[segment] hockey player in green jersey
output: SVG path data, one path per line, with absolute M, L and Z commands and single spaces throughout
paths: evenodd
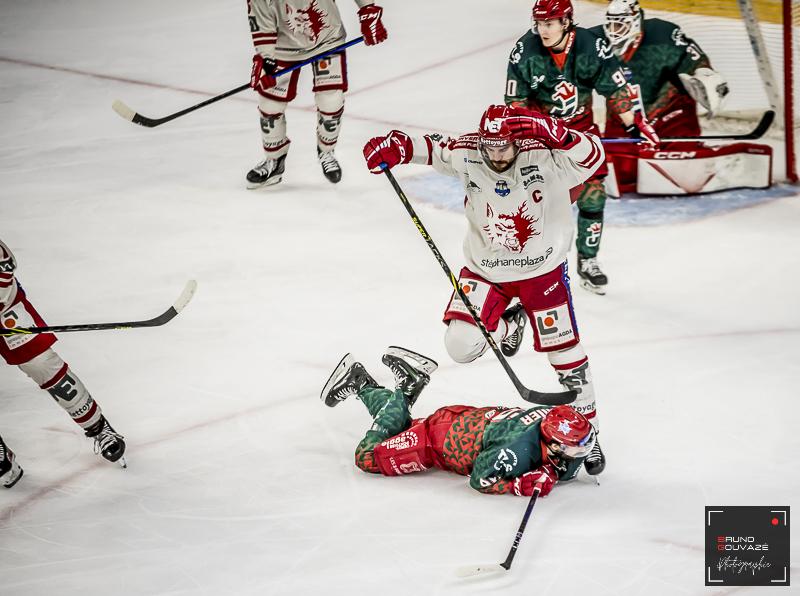
M 596 91 L 607 98 L 609 107 L 623 122 L 629 135 L 643 137 L 647 142 L 658 143 L 658 137 L 641 111 L 635 110 L 634 97 L 617 59 L 605 39 L 575 25 L 571 0 L 537 0 L 533 8 L 531 29 L 518 40 L 509 57 L 505 98 L 507 104 L 526 107 L 563 119 L 570 128 L 600 134 L 592 116 L 592 90 Z M 603 184 L 608 169 L 603 165 L 592 178 L 574 189 L 573 196 L 579 207 L 577 244 L 579 273 L 583 287 L 603 295 L 608 280 L 599 267 L 596 258 L 600 245 L 606 196 Z
M 433 360 L 404 348 L 390 347 L 382 359 L 396 377 L 396 390 L 381 387 L 361 364 L 348 353 L 340 361 L 322 391 L 321 398 L 331 408 L 350 396 L 356 396 L 367 408 L 374 422 L 355 450 L 355 465 L 366 472 L 391 476 L 420 472 L 433 467 L 471 477 L 469 486 L 483 493 L 528 496 L 538 487 L 542 496 L 547 495 L 556 483 L 574 478 L 583 464 L 592 476 L 601 473 L 606 463 L 600 452 L 594 452 L 595 432 L 590 422 L 569 406 L 521 408 L 497 407 L 445 406 L 424 419 L 412 419 L 410 409 L 428 382 L 437 365 Z
M 660 137 L 695 137 L 701 134 L 697 111 L 698 102 L 712 117 L 718 113 L 723 100 L 728 93 L 728 87 L 722 76 L 711 68 L 710 60 L 696 42 L 685 35 L 678 25 L 658 18 L 645 19 L 638 0 L 612 0 L 607 6 L 604 25 L 593 27 L 590 31 L 607 39 L 614 53 L 621 62 L 625 77 L 630 82 L 636 101 L 647 114 L 649 120 Z M 638 158 L 653 150 L 627 144 L 607 144 L 606 149 L 613 164 L 619 192 L 637 192 Z M 613 111 L 609 109 L 604 137 L 618 137 L 624 135 L 625 125 Z M 701 145 L 691 142 L 663 144 L 658 149 L 672 152 L 697 150 Z

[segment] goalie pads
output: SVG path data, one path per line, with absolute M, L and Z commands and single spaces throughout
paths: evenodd
M 638 154 L 636 191 L 641 194 L 654 195 L 687 195 L 720 191 L 737 188 L 769 188 L 772 183 L 771 172 L 772 148 L 766 145 L 751 143 L 741 143 L 712 147 L 708 147 L 695 143 L 676 143 L 669 144 L 669 150 L 642 148 Z
M 679 77 L 689 95 L 708 112 L 709 117 L 713 117 L 719 113 L 724 99 L 729 93 L 727 83 L 723 77 L 715 71 L 709 68 L 702 67 L 697 69 L 693 74 L 679 73 Z

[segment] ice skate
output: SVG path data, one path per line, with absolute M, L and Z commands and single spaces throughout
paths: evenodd
M 342 174 L 340 165 L 334 154 L 333 150 L 324 152 L 317 148 L 318 157 L 323 173 L 328 180 L 333 183 L 337 183 L 341 180 Z
M 110 462 L 117 462 L 121 467 L 126 468 L 127 464 L 124 457 L 126 446 L 122 436 L 114 430 L 103 415 L 100 420 L 91 427 L 85 431 L 85 435 L 90 438 L 94 439 L 94 451 Z
M 276 159 L 267 158 L 252 169 L 246 174 L 247 184 L 247 188 L 252 190 L 267 186 L 275 185 L 281 182 L 285 167 L 286 154 Z
M 394 374 L 396 382 L 396 388 L 401 390 L 406 397 L 410 408 L 415 403 L 420 393 L 429 382 L 431 374 L 438 368 L 438 364 L 432 359 L 407 349 L 396 346 L 390 346 L 382 357 L 382 361 Z
M 509 324 L 516 323 L 516 329 L 502 340 L 500 345 L 502 353 L 507 357 L 511 357 L 517 354 L 521 346 L 525 328 L 528 319 L 522 303 L 518 303 L 513 306 L 505 310 L 501 318 Z
M 591 292 L 601 295 L 605 294 L 608 281 L 607 276 L 601 271 L 596 257 L 584 257 L 578 254 L 578 272 L 581 279 L 581 286 Z
M 379 385 L 366 370 L 361 363 L 355 361 L 352 355 L 348 353 L 339 362 L 322 390 L 320 397 L 328 407 L 333 407 L 351 395 L 357 395 L 364 387 L 378 387 Z
M 584 461 L 584 466 L 588 475 L 595 476 L 601 474 L 605 468 L 606 462 L 605 457 L 599 444 L 599 440 L 596 439 L 594 445 Z
M 11 488 L 20 480 L 24 472 L 17 462 L 14 453 L 0 440 L 0 483 L 6 488 Z

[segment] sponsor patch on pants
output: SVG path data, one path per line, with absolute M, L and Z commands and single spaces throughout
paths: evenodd
M 539 311 L 534 311 L 534 318 L 536 327 L 536 331 L 542 348 L 548 348 L 558 346 L 570 342 L 575 339 L 575 334 L 570 316 L 568 304 L 566 302 L 555 307 Z

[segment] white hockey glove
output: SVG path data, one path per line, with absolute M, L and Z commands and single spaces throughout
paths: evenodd
M 709 117 L 713 117 L 719 113 L 724 98 L 728 95 L 729 91 L 726 81 L 720 74 L 710 68 L 700 67 L 692 74 L 679 73 L 680 79 L 690 96 L 704 108 L 708 111 Z

